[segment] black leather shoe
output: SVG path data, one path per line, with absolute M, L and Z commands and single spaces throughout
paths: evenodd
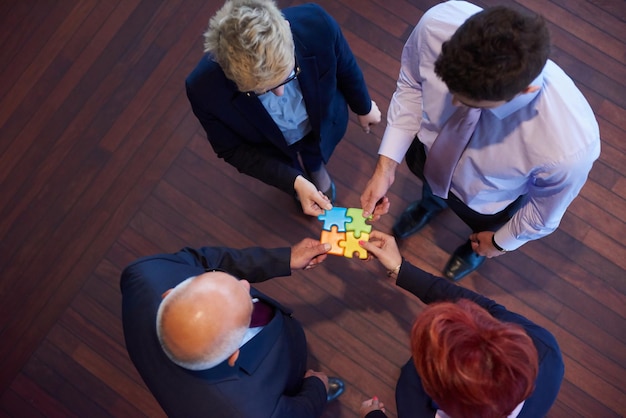
M 336 377 L 329 377 L 328 382 L 329 386 L 327 396 L 327 403 L 337 399 L 345 390 L 345 386 L 344 382 L 340 379 Z
M 442 210 L 428 210 L 421 205 L 421 201 L 416 201 L 409 205 L 400 216 L 392 228 L 393 234 L 396 238 L 401 239 L 405 238 L 419 231 L 433 218 Z
M 446 266 L 444 272 L 445 277 L 454 281 L 458 281 L 476 269 L 483 264 L 486 258 L 485 256 L 481 256 L 477 254 L 472 250 L 470 241 L 467 241 L 466 243 L 456 249 Z
M 324 192 L 323 192 L 329 199 L 332 205 L 333 204 L 334 205 L 336 198 L 336 188 L 335 184 L 331 179 L 331 184 L 329 188 L 329 189 Z

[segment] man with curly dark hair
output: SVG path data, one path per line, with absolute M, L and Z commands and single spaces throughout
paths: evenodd
M 392 228 L 396 238 L 405 238 L 423 228 L 437 214 L 449 206 L 472 230 L 470 238 L 453 253 L 444 270 L 445 277 L 456 281 L 478 268 L 487 258 L 496 257 L 549 234 L 557 228 L 567 208 L 583 186 L 590 170 L 600 151 L 599 129 L 591 108 L 571 79 L 553 62 L 548 60 L 550 39 L 544 19 L 536 14 L 501 6 L 484 9 L 463 1 L 448 1 L 435 6 L 425 13 L 405 44 L 397 87 L 389 106 L 387 127 L 380 147 L 377 166 L 361 197 L 365 217 L 371 214 L 376 218 L 388 212 L 390 203 L 386 195 L 394 180 L 396 168 L 405 156 L 410 170 L 423 181 L 422 198 L 408 206 Z

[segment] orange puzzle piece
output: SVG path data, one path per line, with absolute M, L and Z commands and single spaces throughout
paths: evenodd
M 331 248 L 327 253 L 342 256 L 344 255 L 344 250 L 339 244 L 340 241 L 344 241 L 346 238 L 346 234 L 343 232 L 338 232 L 338 228 L 335 224 L 331 227 L 331 231 L 322 230 L 320 241 L 323 243 L 327 243 L 331 244 Z

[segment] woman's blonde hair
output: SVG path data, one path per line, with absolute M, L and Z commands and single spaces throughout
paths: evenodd
M 235 82 L 239 90 L 243 92 L 265 90 L 281 83 L 287 74 L 295 66 L 294 43 L 289 24 L 273 0 L 228 0 L 220 10 L 210 19 L 208 28 L 204 35 L 204 48 L 221 67 L 227 78 Z

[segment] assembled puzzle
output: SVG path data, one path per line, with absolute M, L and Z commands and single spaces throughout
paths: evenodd
M 352 208 L 333 207 L 331 210 L 327 210 L 324 214 L 318 216 L 318 219 L 324 222 L 320 240 L 323 243 L 327 243 L 331 244 L 331 248 L 327 253 L 352 258 L 356 252 L 361 260 L 368 257 L 366 250 L 359 245 L 359 240 L 368 241 L 372 226 L 366 224 L 362 209 Z

